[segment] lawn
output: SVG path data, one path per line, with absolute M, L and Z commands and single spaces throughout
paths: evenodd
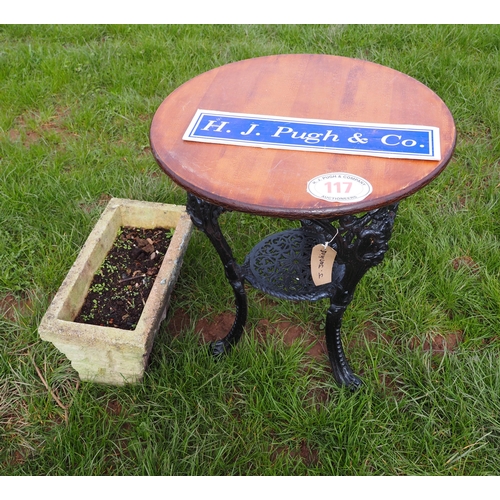
M 500 471 L 500 200 L 500 26 L 494 25 L 5 25 L 0 26 L 0 471 L 5 475 L 366 475 L 498 475 Z M 205 349 L 207 333 L 234 313 L 233 296 L 213 247 L 201 232 L 193 234 L 167 317 L 155 342 L 148 371 L 141 385 L 114 387 L 81 382 L 66 357 L 37 335 L 39 322 L 110 197 L 183 204 L 186 193 L 166 178 L 155 162 L 149 146 L 149 127 L 156 108 L 171 91 L 192 77 L 217 66 L 247 58 L 280 53 L 324 53 L 359 58 L 389 66 L 422 81 L 444 100 L 454 117 L 459 137 L 452 162 L 434 182 L 401 204 L 385 261 L 365 275 L 344 318 L 344 340 L 351 365 L 365 383 L 355 394 L 336 386 L 322 346 L 326 304 L 274 300 L 249 289 L 249 319 L 244 337 L 230 355 L 216 364 Z M 220 221 L 239 261 L 263 237 L 288 225 L 285 221 L 229 213 Z

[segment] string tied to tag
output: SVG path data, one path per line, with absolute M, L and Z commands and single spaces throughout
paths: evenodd
M 317 286 L 329 283 L 332 281 L 332 273 L 334 261 L 337 254 L 336 250 L 329 246 L 337 236 L 339 232 L 337 228 L 336 233 L 330 241 L 327 241 L 323 244 L 317 244 L 312 248 L 311 259 L 311 274 L 314 284 Z
M 337 229 L 336 227 L 336 232 L 334 236 L 332 237 L 330 241 L 324 243 L 323 246 L 325 248 L 331 244 L 337 236 L 339 233 L 338 227 Z

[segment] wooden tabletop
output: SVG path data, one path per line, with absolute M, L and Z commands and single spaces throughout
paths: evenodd
M 213 69 L 184 83 L 165 99 L 158 109 L 152 121 L 150 139 L 155 158 L 164 171 L 178 184 L 190 192 L 217 205 L 244 212 L 295 219 L 332 217 L 374 209 L 409 196 L 427 184 L 443 170 L 452 156 L 456 139 L 456 130 L 451 114 L 441 99 L 425 85 L 398 71 L 367 61 L 328 55 L 288 54 L 244 60 Z M 298 150 L 291 150 L 186 141 L 182 138 L 198 109 L 312 120 L 438 127 L 439 131 L 441 160 L 407 159 Z M 311 180 L 319 176 L 338 172 L 351 174 L 368 182 L 372 191 L 365 198 L 349 202 L 338 202 L 314 197 L 307 186 Z

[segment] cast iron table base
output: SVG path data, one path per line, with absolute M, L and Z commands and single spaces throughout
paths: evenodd
M 212 352 L 216 357 L 226 353 L 240 340 L 247 319 L 248 309 L 245 282 L 267 294 L 282 299 L 315 301 L 329 298 L 330 302 L 326 318 L 325 334 L 329 358 L 335 380 L 340 385 L 355 390 L 361 385 L 361 380 L 355 375 L 346 358 L 341 341 L 341 327 L 343 314 L 351 301 L 357 284 L 368 270 L 381 262 L 388 248 L 388 242 L 391 236 L 398 205 L 394 203 L 358 216 L 346 215 L 328 219 L 313 219 L 301 220 L 301 227 L 285 231 L 269 236 L 256 245 L 246 258 L 243 265 L 238 265 L 218 223 L 219 217 L 225 209 L 188 193 L 187 210 L 195 226 L 207 236 L 216 250 L 223 264 L 226 276 L 233 289 L 236 303 L 236 316 L 231 329 L 225 337 L 212 344 Z M 337 253 L 333 269 L 331 283 L 317 286 L 313 283 L 310 271 L 310 261 L 312 249 L 316 244 L 328 243 Z

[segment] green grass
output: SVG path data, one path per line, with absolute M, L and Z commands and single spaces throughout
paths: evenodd
M 0 319 L 0 470 L 7 475 L 495 475 L 500 472 L 500 337 L 500 53 L 500 27 L 493 25 L 322 25 L 30 26 L 0 26 L 0 312 L 14 304 Z M 233 311 L 233 299 L 215 252 L 202 233 L 193 234 L 170 311 L 186 310 L 192 322 L 175 337 L 170 334 L 168 320 L 161 328 L 143 384 L 120 388 L 81 383 L 66 357 L 38 337 L 38 324 L 110 196 L 183 204 L 186 194 L 161 174 L 149 150 L 148 135 L 152 116 L 163 99 L 185 81 L 216 66 L 249 57 L 292 52 L 328 53 L 370 60 L 402 71 L 426 84 L 444 100 L 455 118 L 458 134 L 456 153 L 446 170 L 430 185 L 401 204 L 387 258 L 363 278 L 343 322 L 349 360 L 365 383 L 355 395 L 335 386 L 326 358 L 311 358 L 307 340 L 321 340 L 326 304 L 271 301 L 251 289 L 249 322 L 244 338 L 230 356 L 215 364 L 201 344 L 194 327 L 197 321 Z M 282 221 L 231 213 L 220 219 L 239 260 L 260 238 L 289 225 Z M 267 318 L 272 323 L 290 321 L 304 330 L 304 340 L 286 346 L 281 333 L 259 341 L 259 321 Z M 424 341 L 438 337 L 459 339 L 456 348 L 441 355 L 423 349 Z

